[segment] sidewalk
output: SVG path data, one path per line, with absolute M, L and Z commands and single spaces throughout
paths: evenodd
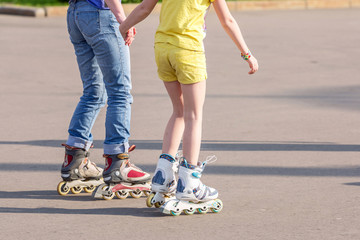
M 207 97 L 204 112 L 203 137 L 201 160 L 213 153 L 219 160 L 206 167 L 202 181 L 218 190 L 225 207 L 220 214 L 214 214 L 172 217 L 163 215 L 155 209 L 145 207 L 145 198 L 107 201 L 94 200 L 87 194 L 59 196 L 55 189 L 61 179 L 59 170 L 64 156 L 62 144 L 67 139 L 67 128 L 72 113 L 81 94 L 81 84 L 72 47 L 69 40 L 64 17 L 44 18 L 27 18 L 16 16 L 0 15 L 0 117 L 1 121 L 0 130 L 0 213 L 1 239 L 15 240 L 76 239 L 82 240 L 113 239 L 196 239 L 203 240 L 232 239 L 257 240 L 360 240 L 360 107 L 359 63 L 360 9 L 327 9 L 329 10 L 259 11 L 233 12 L 240 25 L 250 48 L 259 61 L 261 70 L 254 76 L 247 76 L 248 67 L 222 28 L 214 12 L 207 15 L 207 36 L 205 40 L 208 70 Z M 137 27 L 137 37 L 131 49 L 134 105 L 133 103 L 131 143 L 138 146 L 131 156 L 134 163 L 152 173 L 161 150 L 161 141 L 165 124 L 171 111 L 171 106 L 162 83 L 157 77 L 153 49 L 154 34 L 159 15 L 153 14 Z M 102 148 L 105 111 L 102 111 L 93 129 L 95 147 L 91 153 L 91 159 L 103 167 Z

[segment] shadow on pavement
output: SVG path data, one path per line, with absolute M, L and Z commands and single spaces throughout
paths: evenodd
M 34 190 L 30 191 L 0 191 L 0 199 L 44 199 L 48 200 L 77 201 L 83 202 L 86 201 L 94 202 L 95 201 L 104 201 L 106 200 L 99 199 L 95 199 L 90 195 L 92 194 L 83 192 L 79 194 L 72 194 L 71 192 L 65 196 L 61 196 L 54 190 Z M 122 200 L 115 198 L 114 201 L 125 201 L 127 200 Z M 145 202 L 146 196 L 145 198 L 144 196 L 139 199 L 143 199 Z M 130 196 L 129 199 L 133 199 Z
M 351 183 L 344 183 L 344 185 L 355 186 L 359 186 L 360 188 L 360 182 L 353 182 Z
M 57 200 L 61 200 L 80 201 L 94 201 L 94 199 L 92 199 L 91 194 L 73 194 L 69 193 L 69 194 L 65 196 L 61 196 L 54 190 L 35 190 L 31 191 L 18 191 L 14 192 L 8 191 L 0 191 L 0 199 L 4 198 L 9 199 L 38 199 Z
M 221 141 L 203 140 L 201 147 L 201 151 L 314 151 L 337 152 L 360 152 L 360 145 L 354 144 L 323 143 L 313 142 L 260 142 L 238 141 Z M 0 145 L 25 145 L 34 146 L 57 147 L 63 147 L 60 145 L 66 141 L 60 140 L 36 140 L 32 141 L 0 141 Z M 129 144 L 136 144 L 137 149 L 150 150 L 162 150 L 162 140 L 132 140 Z M 94 140 L 94 148 L 102 148 L 103 144 L 101 140 Z
M 26 208 L 4 207 L 0 207 L 0 213 L 17 213 L 22 214 L 26 213 L 33 214 L 62 214 L 79 215 L 77 214 L 84 215 L 118 215 L 147 217 L 166 217 L 167 215 L 162 214 L 158 209 L 152 208 L 129 208 L 125 207 L 113 208 L 101 208 L 81 209 L 77 209 L 55 208 Z
M 214 164 L 206 167 L 205 174 L 222 175 L 239 175 L 262 176 L 276 176 L 311 177 L 360 177 L 360 168 L 354 168 L 353 166 L 333 167 L 290 167 L 268 166 L 252 166 L 230 165 L 218 165 Z M 36 172 L 59 172 L 60 175 L 60 168 L 59 164 L 48 164 L 26 163 L 0 163 L 0 171 L 13 171 Z M 155 164 L 138 164 L 139 167 L 146 171 L 151 173 L 155 171 Z M 59 177 L 60 182 L 60 176 Z

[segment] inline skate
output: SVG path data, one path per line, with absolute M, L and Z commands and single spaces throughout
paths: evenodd
M 66 195 L 70 191 L 74 194 L 78 194 L 83 190 L 88 193 L 93 192 L 97 186 L 103 183 L 102 176 L 103 169 L 96 166 L 96 164 L 90 161 L 88 158 L 90 154 L 86 150 L 74 147 L 64 144 L 61 145 L 65 147 L 65 155 L 61 170 L 61 176 L 63 180 L 58 184 L 57 189 L 58 194 L 62 195 Z
M 104 183 L 98 186 L 97 190 L 93 193 L 93 197 L 98 199 L 102 199 L 109 200 L 113 199 L 115 195 L 120 199 L 126 199 L 129 195 L 135 198 L 140 198 L 144 193 L 147 197 L 150 193 L 151 186 L 150 181 L 150 175 L 134 165 L 130 163 L 129 153 L 135 149 L 135 145 L 133 145 L 129 148 L 128 153 L 124 153 L 113 155 L 104 155 L 105 159 L 105 169 L 103 173 Z
M 199 162 L 197 166 L 188 164 L 185 158 L 180 164 L 179 171 L 179 178 L 176 191 L 176 199 L 172 199 L 168 201 L 162 206 L 162 212 L 166 214 L 170 214 L 174 216 L 178 216 L 183 212 L 187 215 L 192 215 L 196 211 L 202 214 L 206 213 L 210 210 L 215 213 L 219 212 L 223 209 L 223 204 L 221 200 L 217 199 L 218 195 L 218 191 L 216 189 L 209 187 L 205 185 L 200 181 L 201 175 L 206 165 L 207 164 L 216 161 L 216 156 L 210 156 L 203 163 Z
M 158 208 L 166 202 L 172 199 L 175 199 L 175 194 L 177 182 L 175 175 L 178 169 L 179 162 L 177 157 L 175 158 L 170 155 L 166 154 L 161 154 L 158 161 L 157 166 L 154 177 L 152 179 L 152 184 L 151 188 L 152 192 L 148 197 L 145 204 L 149 207 L 156 206 L 154 207 Z M 178 152 L 177 156 L 180 154 Z

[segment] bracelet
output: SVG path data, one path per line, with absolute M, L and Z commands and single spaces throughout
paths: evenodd
M 245 60 L 249 60 L 252 55 L 251 54 L 250 50 L 249 49 L 248 53 L 245 54 L 241 53 L 241 57 Z

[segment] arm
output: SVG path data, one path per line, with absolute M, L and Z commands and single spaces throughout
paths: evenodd
M 247 55 L 245 54 L 249 53 L 249 48 L 248 48 L 244 39 L 242 35 L 239 27 L 237 23 L 231 14 L 225 1 L 226 0 L 215 0 L 213 3 L 214 8 L 219 20 L 220 21 L 222 26 L 226 32 L 239 49 L 242 55 Z M 249 74 L 251 74 L 255 73 L 258 69 L 258 64 L 256 58 L 252 55 L 247 61 L 251 70 L 250 69 Z
M 126 18 L 126 17 L 125 13 L 121 4 L 121 0 L 105 0 L 106 3 L 116 18 L 121 25 Z M 130 29 L 128 29 L 128 30 L 125 34 L 126 37 L 125 44 L 130 46 L 133 40 L 136 33 L 135 27 Z
M 116 18 L 119 23 L 121 24 L 126 18 L 126 16 L 122 6 L 120 0 L 105 0 L 106 3 Z
M 120 31 L 123 37 L 125 38 L 126 36 L 126 32 L 132 27 L 146 18 L 151 12 L 154 8 L 158 0 L 145 0 L 135 8 L 126 19 L 120 26 Z

